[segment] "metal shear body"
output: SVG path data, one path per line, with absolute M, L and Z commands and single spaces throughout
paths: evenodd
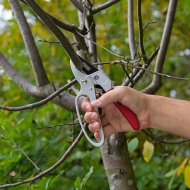
M 81 87 L 81 88 L 75 99 L 75 103 L 77 115 L 83 132 L 90 143 L 95 146 L 98 147 L 102 146 L 104 142 L 104 135 L 102 127 L 99 131 L 100 135 L 100 140 L 99 142 L 95 142 L 90 138 L 89 137 L 82 122 L 78 105 L 79 99 L 81 97 L 88 97 L 90 101 L 96 100 L 96 94 L 99 93 L 105 93 L 113 89 L 111 80 L 104 74 L 89 63 L 85 60 L 79 56 L 80 59 L 83 65 L 82 71 L 78 70 L 75 66 L 71 60 L 70 62 L 71 68 L 74 75 L 76 79 L 79 83 Z M 140 128 L 138 120 L 135 114 L 127 107 L 118 102 L 114 102 L 114 104 L 120 112 L 121 112 L 131 125 L 134 130 L 138 130 Z M 98 108 L 94 108 L 94 111 L 98 112 Z M 99 121 L 101 123 L 100 118 Z

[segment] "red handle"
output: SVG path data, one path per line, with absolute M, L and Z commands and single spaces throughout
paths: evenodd
M 140 128 L 139 122 L 137 118 L 135 113 L 127 107 L 122 104 L 118 102 L 114 102 L 114 104 L 117 108 L 123 115 L 128 121 L 133 129 L 135 130 L 139 130 Z
M 133 111 L 119 102 L 114 102 L 114 104 L 117 108 L 123 115 L 127 120 L 130 124 L 131 126 L 134 130 L 138 130 L 140 129 L 140 125 L 136 115 Z M 113 88 L 111 89 L 108 91 L 113 90 Z

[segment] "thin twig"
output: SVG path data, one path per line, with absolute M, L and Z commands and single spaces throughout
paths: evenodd
M 38 172 L 41 172 L 41 170 L 28 156 L 20 146 L 15 142 L 9 138 L 4 134 L 2 132 L 3 137 L 4 135 L 3 139 L 8 140 L 18 148 L 24 155 L 29 161 L 36 169 Z
M 31 179 L 23 180 L 22 181 L 10 184 L 0 185 L 0 189 L 6 188 L 9 187 L 13 187 L 23 184 L 32 182 L 44 176 L 54 170 L 61 164 L 62 164 L 72 151 L 76 146 L 80 140 L 82 138 L 83 134 L 82 130 L 81 130 L 78 136 L 75 140 L 67 150 L 63 156 L 62 155 L 61 159 L 52 166 L 46 170 L 44 171 L 32 178 Z
M 143 31 L 146 29 L 149 24 L 154 24 L 158 22 L 156 21 L 149 21 L 151 22 L 147 22 L 143 28 Z
M 43 129 L 52 129 L 56 127 L 62 126 L 66 125 L 64 126 L 71 126 L 77 124 L 79 124 L 79 122 L 74 122 L 72 123 L 68 123 L 58 124 L 53 126 L 43 127 L 37 127 L 36 130 Z
M 179 144 L 184 143 L 190 141 L 190 139 L 181 138 L 176 140 L 163 140 L 157 137 L 156 137 L 145 130 L 142 130 L 142 132 L 146 134 L 148 136 L 157 141 L 168 144 Z
M 129 75 L 124 65 L 122 65 L 122 67 L 124 71 L 127 76 L 127 77 L 133 85 L 133 81 Z
M 122 58 L 124 57 L 114 53 L 103 46 L 95 42 L 90 38 L 87 37 L 83 35 L 77 31 L 77 33 L 83 37 L 84 38 L 90 41 L 96 45 L 102 48 L 108 52 L 120 58 Z
M 130 65 L 129 64 L 127 61 L 123 60 L 114 60 L 116 61 L 108 62 L 103 62 L 93 63 L 93 65 L 100 65 L 107 64 L 114 65 L 119 64 L 117 65 L 125 66 L 133 68 L 135 68 L 146 71 L 147 72 L 152 73 L 152 74 L 161 76 L 176 80 L 179 80 L 186 81 L 190 82 L 190 78 L 183 78 L 170 75 L 162 73 L 160 73 L 153 71 L 150 70 L 142 67 L 144 65 L 140 66 L 136 65 L 138 64 Z
M 52 44 L 60 44 L 60 42 L 58 41 L 48 41 L 44 39 L 45 40 L 38 40 L 38 42 L 42 42 L 49 43 L 49 47 L 51 47 Z
M 62 87 L 56 91 L 46 98 L 38 102 L 30 104 L 24 105 L 26 106 L 13 107 L 9 107 L 1 105 L 0 104 L 0 109 L 11 111 L 17 111 L 24 110 L 32 108 L 43 105 L 44 104 L 51 100 L 62 92 L 64 91 L 77 82 L 77 80 L 75 79 L 73 80 L 68 84 Z
M 111 0 L 97 7 L 92 10 L 92 14 L 95 14 L 105 9 L 106 9 L 111 6 L 115 4 L 121 0 Z

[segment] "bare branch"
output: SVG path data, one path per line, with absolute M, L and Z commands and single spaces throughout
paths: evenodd
M 10 111 L 17 111 L 29 109 L 39 106 L 40 106 L 46 103 L 54 98 L 62 92 L 67 89 L 71 86 L 77 82 L 75 78 L 73 81 L 72 81 L 68 84 L 64 86 L 58 90 L 56 91 L 52 94 L 46 98 L 40 101 L 35 103 L 29 104 L 23 106 L 17 107 L 9 107 L 0 105 L 0 109 L 2 109 Z M 58 100 L 54 100 L 55 102 L 55 103 L 57 102 L 60 106 L 60 101 Z
M 177 4 L 177 0 L 171 0 L 173 1 L 169 1 L 169 6 L 166 21 L 162 37 L 160 46 L 160 50 L 159 50 L 156 62 L 155 70 L 153 70 L 157 73 L 162 73 L 163 67 L 165 60 L 165 58 L 167 51 L 173 26 L 175 13 Z M 143 90 L 143 92 L 150 94 L 153 94 L 161 87 L 162 83 L 162 77 L 157 75 L 155 75 L 152 82 L 148 87 Z
M 46 13 L 51 19 L 55 24 L 61 28 L 71 32 L 75 31 L 77 28 L 75 25 L 71 25 L 63 22 L 58 19 L 50 14 L 46 12 Z
M 92 15 L 97 13 L 105 9 L 106 9 L 111 6 L 115 4 L 121 0 L 111 0 L 97 7 L 92 10 Z
M 110 53 L 115 56 L 120 57 L 118 58 L 123 58 L 123 56 L 116 54 L 110 50 L 99 44 L 93 41 L 92 39 L 85 36 L 79 33 L 78 34 L 80 35 L 85 38 L 85 39 L 90 41 L 97 46 L 98 46 Z
M 134 25 L 133 10 L 133 0 L 128 0 L 128 30 L 129 44 L 131 56 L 131 57 L 133 60 L 136 52 L 135 51 L 136 47 L 135 49 L 135 44 L 134 29 Z
M 89 16 L 87 19 L 87 26 L 89 30 L 90 28 L 88 35 L 89 38 L 92 39 L 92 41 L 90 41 L 88 41 L 89 43 L 89 51 L 92 55 L 92 62 L 97 62 L 97 48 L 95 44 L 96 43 L 93 43 L 91 42 L 94 41 L 93 42 L 96 42 L 96 37 L 95 22 L 93 16 Z
M 58 105 L 66 109 L 71 111 L 75 111 L 75 106 L 74 101 L 75 97 L 66 92 L 60 94 L 62 92 L 68 88 L 75 83 L 76 83 L 76 80 L 71 81 L 71 82 L 53 93 L 51 89 L 52 89 L 51 83 L 42 87 L 37 87 L 31 84 L 19 75 L 19 74 L 6 59 L 0 51 L 0 66 L 2 66 L 5 71 L 19 87 L 23 89 L 26 93 L 35 97 L 42 98 L 48 97 L 45 99 L 47 100 L 42 100 L 42 102 L 36 105 L 30 105 L 29 103 L 29 106 L 25 108 L 25 106 L 18 107 L 18 110 L 17 109 L 17 108 L 7 107 L 7 110 L 14 111 L 18 111 L 20 108 L 21 110 L 26 109 L 28 109 L 33 107 L 39 106 L 51 100 Z M 6 109 L 6 107 L 2 106 L 0 106 L 0 109 Z M 59 93 L 59 98 L 55 98 Z
M 135 85 L 132 85 L 135 84 L 136 84 L 143 75 L 146 70 L 147 72 L 147 69 L 150 65 L 152 61 L 156 56 L 158 53 L 160 47 L 158 47 L 151 55 L 146 61 L 146 62 L 142 67 L 142 69 L 139 68 L 142 66 L 135 65 L 135 67 L 134 72 L 136 71 L 136 75 L 135 73 L 133 74 L 134 78 L 133 79 L 133 84 L 132 84 L 128 85 L 131 87 Z
M 99 65 L 108 64 L 113 65 L 120 64 L 118 65 L 134 68 L 136 68 L 140 70 L 143 70 L 152 74 L 157 75 L 171 79 L 183 81 L 185 81 L 189 82 L 190 80 L 190 78 L 185 78 L 173 76 L 167 74 L 155 72 L 145 68 L 145 66 L 143 67 L 144 66 L 139 66 L 137 61 L 137 63 L 133 65 L 129 65 L 130 62 L 128 62 L 124 60 L 114 60 L 116 61 L 108 62 L 103 62 L 93 63 L 93 65 Z
M 154 24 L 158 22 L 156 21 L 150 21 L 152 22 L 147 22 L 143 28 L 143 31 L 146 29 L 149 24 Z
M 167 144 L 181 144 L 187 142 L 189 142 L 190 140 L 190 139 L 182 138 L 180 138 L 176 140 L 162 140 L 162 139 L 155 136 L 150 133 L 146 130 L 142 130 L 143 134 L 144 133 L 151 138 L 159 142 Z
M 131 87 L 135 85 L 137 81 L 135 79 L 138 75 L 139 77 L 139 79 L 141 75 L 139 76 L 139 74 L 141 70 L 142 69 L 138 69 L 142 67 L 142 65 L 140 64 L 138 64 L 139 68 L 135 67 L 132 67 L 132 72 L 130 73 L 128 78 L 124 81 L 122 85 L 125 86 L 130 86 Z M 143 69 L 142 71 L 144 71 Z
M 18 1 L 19 0 L 9 0 L 9 2 L 13 11 L 20 29 L 25 45 L 28 52 L 32 67 L 34 72 L 37 85 L 37 86 L 41 86 L 45 85 L 49 83 L 49 79 L 48 78 L 45 70 L 43 66 L 42 61 L 35 43 L 31 32 L 28 24 L 25 17 L 23 12 Z
M 41 93 L 37 87 L 31 84 L 22 77 L 19 74 L 12 66 L 7 60 L 1 52 L 0 53 L 0 64 L 8 75 L 9 75 L 14 82 L 28 94 L 29 94 L 35 97 L 42 97 Z
M 40 7 L 35 1 L 27 0 L 25 0 L 27 3 L 34 11 L 40 18 L 44 23 L 52 32 L 58 39 L 65 50 L 70 57 L 73 62 L 78 70 L 82 68 L 82 64 L 80 60 L 76 54 L 74 50 L 63 33 L 61 31 L 54 23 L 46 13 Z
M 39 173 L 41 170 L 28 156 L 20 146 L 15 142 L 9 138 L 4 134 L 1 135 L 3 135 L 3 139 L 8 140 L 18 148 L 24 155 L 29 161 L 36 169 Z
M 23 180 L 22 181 L 10 184 L 0 185 L 0 189 L 1 189 L 9 187 L 13 187 L 23 184 L 32 182 L 44 176 L 54 170 L 61 164 L 65 161 L 65 159 L 69 156 L 72 151 L 76 146 L 82 137 L 83 135 L 82 129 L 78 136 L 69 148 L 61 158 L 61 159 L 52 166 L 51 167 L 44 171 L 32 178 L 31 179 Z
M 57 124 L 52 126 L 42 127 L 37 127 L 36 130 L 43 129 L 51 129 L 62 126 L 72 126 L 77 124 L 81 124 L 78 122 L 75 122 L 71 123 L 67 123 Z
M 77 0 L 70 0 L 70 1 L 82 14 L 83 10 L 83 7 L 81 3 Z
M 141 7 L 141 0 L 138 0 L 137 6 L 138 20 L 139 34 L 139 41 L 141 52 L 143 57 L 144 63 L 146 63 L 147 57 L 146 58 L 146 53 L 144 48 L 143 37 L 143 29 L 142 22 Z
M 75 31 L 77 27 L 75 25 L 71 25 L 63 22 L 50 14 L 44 11 L 51 19 L 55 24 L 61 28 L 71 32 Z M 22 2 L 26 5 L 29 5 L 23 0 L 19 0 Z

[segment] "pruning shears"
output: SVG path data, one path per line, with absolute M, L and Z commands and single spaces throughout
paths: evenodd
M 81 57 L 79 56 L 80 61 L 81 59 L 82 65 L 83 65 L 81 70 L 78 70 L 75 66 L 72 61 L 70 61 L 70 65 L 73 73 L 76 79 L 79 83 L 81 87 L 81 88 L 75 99 L 76 112 L 77 112 L 78 119 L 84 134 L 89 142 L 96 147 L 99 147 L 103 145 L 104 141 L 104 133 L 102 127 L 102 125 L 99 131 L 100 136 L 100 140 L 99 142 L 95 142 L 89 137 L 83 124 L 81 118 L 78 104 L 79 100 L 79 98 L 84 97 L 88 97 L 90 101 L 96 100 L 97 98 L 96 94 L 102 94 L 107 92 L 113 89 L 112 85 L 112 81 L 102 72 L 100 71 Z M 119 102 L 115 102 L 112 104 L 114 104 L 119 111 L 120 111 L 130 124 L 133 129 L 135 130 L 139 130 L 140 126 L 137 118 L 135 113 L 127 107 L 123 105 Z M 94 108 L 94 112 L 95 111 L 99 113 L 99 109 L 98 108 Z M 100 124 L 101 124 L 101 120 L 99 119 Z

